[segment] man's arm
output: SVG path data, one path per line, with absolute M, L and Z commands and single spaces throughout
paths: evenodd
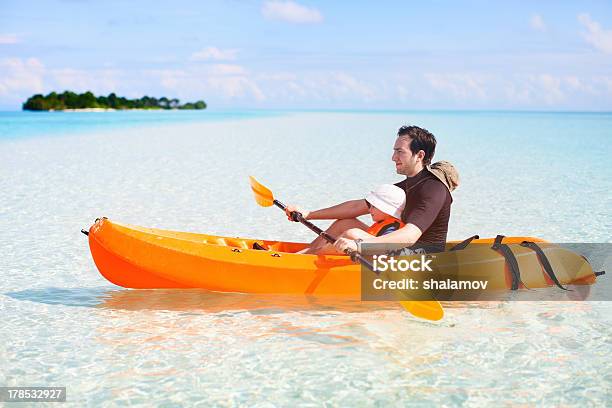
M 402 247 L 407 246 L 411 246 L 416 243 L 422 234 L 422 231 L 417 226 L 409 223 L 398 230 L 378 237 L 364 237 L 361 242 L 361 248 L 357 248 L 357 243 L 352 239 L 345 237 L 339 238 L 334 244 L 334 248 L 341 253 L 348 249 L 354 251 L 361 249 L 363 252 L 363 244 L 396 244 L 401 243 Z
M 447 195 L 446 187 L 442 183 L 437 182 L 426 189 L 412 204 L 410 210 L 406 215 L 407 224 L 398 230 L 382 236 L 365 239 L 360 243 L 364 244 L 383 243 L 391 244 L 400 243 L 406 246 L 411 246 L 416 243 L 424 231 L 430 227 L 444 205 Z M 340 238 L 334 245 L 337 250 L 342 251 L 346 249 L 357 250 L 355 242 L 345 238 Z
M 315 220 L 316 219 L 341 219 L 354 218 L 368 213 L 368 209 L 364 199 L 359 199 L 357 200 L 352 200 L 330 207 L 313 211 L 307 211 L 293 205 L 288 205 L 286 211 L 287 215 L 294 211 L 299 211 L 307 219 Z
M 364 199 L 360 199 L 356 200 L 352 200 L 330 207 L 310 212 L 308 219 L 340 219 L 355 218 L 368 213 L 368 209 Z
M 408 223 L 403 227 L 398 230 L 382 236 L 369 238 L 362 241 L 367 244 L 374 243 L 399 243 L 406 244 L 406 246 L 410 246 L 417 242 L 420 237 L 421 237 L 422 233 L 421 229 L 414 224 Z

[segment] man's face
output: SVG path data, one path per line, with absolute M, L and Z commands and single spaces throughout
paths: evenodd
M 422 168 L 422 158 L 420 154 L 414 154 L 410 149 L 410 145 L 411 139 L 406 137 L 398 137 L 394 145 L 392 159 L 395 163 L 397 173 L 411 177 L 417 174 Z

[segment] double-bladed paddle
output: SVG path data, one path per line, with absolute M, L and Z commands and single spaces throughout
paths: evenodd
M 444 311 L 440 303 L 435 299 L 430 301 L 399 301 L 402 307 L 413 315 L 420 318 L 436 321 L 441 319 L 444 315 Z M 256 201 L 260 206 L 267 207 L 274 205 L 285 211 L 286 207 L 283 203 L 275 199 L 271 190 L 257 181 L 254 177 L 249 176 L 251 186 Z M 334 243 L 336 239 L 307 220 L 298 212 L 292 212 L 291 216 L 293 220 L 301 223 L 330 243 Z M 373 265 L 358 252 L 346 249 L 345 253 L 350 256 L 353 261 L 358 262 L 375 273 Z

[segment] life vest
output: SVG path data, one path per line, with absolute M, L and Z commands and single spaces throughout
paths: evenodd
M 406 225 L 400 220 L 391 216 L 387 216 L 386 218 L 380 221 L 376 222 L 365 231 L 370 234 L 376 236 L 381 236 L 399 229 Z

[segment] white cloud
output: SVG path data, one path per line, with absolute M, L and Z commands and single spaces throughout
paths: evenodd
M 265 73 L 259 76 L 259 79 L 273 81 L 293 81 L 297 79 L 297 77 L 295 73 L 282 72 L 276 72 L 272 73 Z
M 548 74 L 540 74 L 531 78 L 531 82 L 540 90 L 539 94 L 546 104 L 551 105 L 564 101 L 566 99 L 566 95 L 562 88 L 562 78 Z
M 154 70 L 149 72 L 147 73 L 157 78 L 163 87 L 169 89 L 173 89 L 177 88 L 187 75 L 184 71 L 180 70 Z
M 360 77 L 351 72 L 339 71 L 326 72 L 318 71 L 296 72 L 270 71 L 254 72 L 242 66 L 218 64 L 220 66 L 196 67 L 178 71 L 158 71 L 156 75 L 162 85 L 174 95 L 187 100 L 203 98 L 212 105 L 219 103 L 265 103 L 275 107 L 280 105 L 329 107 L 336 106 L 379 106 L 414 107 L 418 106 L 454 108 L 568 108 L 597 105 L 612 97 L 612 79 L 608 77 L 595 78 L 575 75 L 557 75 L 553 73 L 502 75 L 475 72 L 467 73 L 441 72 L 418 76 L 379 78 Z
M 35 58 L 24 59 L 16 58 L 5 58 L 0 60 L 0 95 L 10 97 L 14 97 L 18 95 L 22 96 L 33 93 L 38 93 L 43 92 L 43 77 L 45 72 L 45 68 L 41 62 Z
M 582 34 L 585 40 L 595 48 L 605 53 L 612 53 L 612 30 L 606 30 L 601 27 L 599 23 L 592 20 L 589 14 L 583 13 L 578 16 L 578 20 L 588 31 Z
M 261 103 L 265 101 L 274 104 L 281 105 L 289 101 L 307 105 L 320 104 L 324 106 L 330 103 L 365 103 L 379 99 L 378 89 L 367 81 L 341 71 L 329 72 L 310 72 L 302 73 L 273 71 L 254 73 L 241 65 L 217 64 L 209 67 L 193 66 L 186 70 L 148 71 L 165 88 L 182 98 L 204 98 L 208 101 L 233 101 Z
M 401 84 L 400 84 L 396 86 L 396 91 L 400 101 L 404 102 L 408 102 L 410 97 L 411 97 L 411 93 L 408 86 Z
M 117 70 L 110 69 L 82 70 L 70 68 L 50 69 L 46 68 L 42 62 L 36 58 L 23 59 L 19 58 L 5 58 L 0 60 L 0 96 L 3 103 L 18 105 L 33 94 L 55 91 L 71 90 L 77 92 L 82 92 L 89 90 L 95 93 L 115 91 L 120 83 L 122 72 Z
M 192 67 L 182 70 L 153 70 L 145 72 L 166 89 L 171 91 L 181 98 L 196 99 L 206 98 L 207 102 L 211 99 L 237 100 L 252 100 L 259 102 L 266 99 L 266 95 L 244 67 L 238 65 L 222 64 L 217 64 L 210 67 Z
M 247 72 L 245 68 L 239 65 L 229 64 L 216 64 L 209 68 L 209 74 L 216 76 L 221 75 L 219 76 L 230 75 L 245 75 Z
M 573 76 L 568 76 L 564 78 L 565 83 L 570 87 L 570 88 L 578 90 L 584 89 L 584 86 L 582 82 L 579 77 Z
M 49 73 L 49 78 L 58 91 L 65 89 L 77 92 L 91 91 L 95 93 L 98 92 L 110 92 L 116 89 L 118 84 L 118 78 L 120 71 L 112 69 L 92 70 L 82 70 L 70 68 L 53 69 Z
M 271 0 L 265 2 L 261 11 L 264 17 L 271 20 L 277 20 L 295 23 L 319 23 L 323 21 L 323 17 L 319 10 L 302 5 L 290 0 L 285 1 L 281 0 Z
M 567 103 L 571 103 L 581 98 L 588 101 L 598 97 L 605 98 L 612 96 L 612 89 L 605 89 L 607 77 L 579 77 L 572 75 L 556 75 L 548 73 L 536 74 L 538 75 L 516 76 L 504 79 L 499 82 L 505 93 L 502 97 L 513 104 L 526 107 L 533 106 L 562 106 Z
M 336 73 L 333 73 L 330 78 L 330 83 L 331 89 L 336 97 L 339 97 L 349 95 L 353 95 L 361 98 L 367 101 L 374 99 L 376 94 L 372 87 L 348 74 L 343 72 Z
M 207 79 L 208 85 L 213 89 L 221 92 L 225 97 L 230 99 L 241 98 L 252 96 L 256 101 L 260 102 L 266 99 L 265 95 L 257 84 L 248 78 L 241 76 L 230 76 L 228 77 L 212 77 Z
M 448 74 L 426 73 L 424 76 L 431 88 L 444 94 L 449 95 L 458 100 L 463 100 L 478 99 L 482 100 L 486 99 L 486 93 L 484 84 L 486 80 L 482 75 L 472 74 Z
M 584 108 L 609 109 L 609 101 L 612 96 L 612 90 L 607 84 L 608 77 L 599 77 L 572 75 L 562 75 L 546 72 L 541 73 L 508 75 L 483 73 L 448 73 L 429 73 L 424 75 L 424 81 L 410 78 L 394 78 L 398 102 L 404 102 L 406 89 L 411 89 L 410 96 L 406 102 L 413 104 L 430 104 L 435 107 L 479 108 L 552 108 L 567 109 Z M 389 101 L 389 94 L 384 94 L 384 99 Z
M 329 104 L 340 104 L 357 105 L 377 100 L 380 96 L 373 84 L 342 71 L 333 72 L 307 72 L 298 74 L 282 72 L 260 74 L 255 77 L 260 86 L 264 89 L 269 100 L 289 101 L 312 106 L 329 106 Z
M 18 38 L 16 34 L 0 34 L 0 44 L 15 44 L 19 42 Z
M 594 78 L 594 81 L 605 88 L 608 93 L 612 95 L 612 77 L 596 77 L 598 78 Z
M 183 102 L 204 99 L 212 106 L 244 106 L 255 105 L 275 107 L 281 106 L 332 107 L 367 107 L 482 108 L 612 109 L 612 76 L 606 75 L 595 76 L 576 73 L 560 75 L 554 71 L 529 72 L 506 75 L 502 73 L 445 71 L 423 74 L 408 74 L 365 76 L 353 71 L 293 70 L 256 70 L 252 67 L 234 64 L 192 64 L 178 69 L 156 70 L 133 70 L 125 71 L 108 68 L 85 70 L 69 67 L 47 68 L 39 59 L 0 58 L 0 102 L 17 106 L 32 94 L 69 89 L 78 92 L 89 90 L 98 95 L 112 92 L 129 97 L 140 97 L 145 94 L 180 98 Z
M 530 25 L 534 30 L 543 32 L 546 31 L 547 27 L 542 17 L 538 14 L 533 14 L 530 20 Z
M 234 49 L 230 49 L 222 50 L 218 48 L 214 47 L 208 47 L 196 52 L 191 55 L 190 60 L 195 61 L 205 61 L 209 60 L 220 61 L 228 61 L 235 60 L 237 55 L 238 50 Z
M 504 99 L 512 104 L 513 103 L 522 106 L 530 105 L 533 101 L 532 100 L 532 91 L 527 87 L 522 84 L 515 81 L 511 81 L 503 85 L 502 90 Z

